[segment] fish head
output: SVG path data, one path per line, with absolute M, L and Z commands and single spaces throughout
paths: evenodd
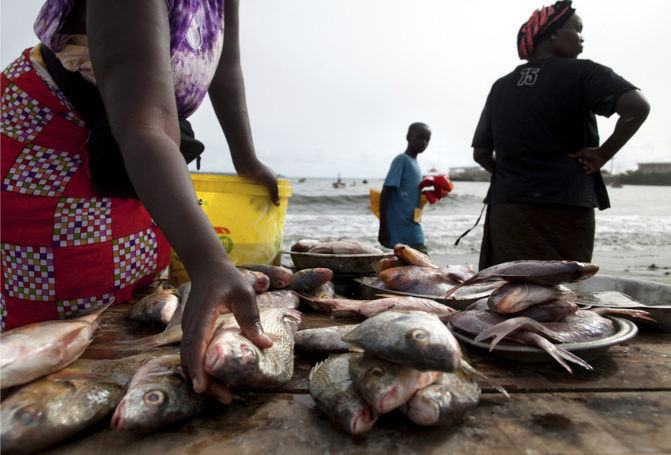
M 81 380 L 59 379 L 57 380 L 39 380 L 24 386 L 5 399 L 0 407 L 0 418 L 2 422 L 0 441 L 3 453 L 32 453 L 63 439 L 72 433 L 72 429 L 90 419 L 95 410 L 91 410 L 90 399 L 96 397 L 102 399 L 116 395 L 120 398 L 123 393 L 121 389 L 102 390 Z
M 401 344 L 403 346 L 400 351 L 409 362 L 405 364 L 424 371 L 431 370 L 450 372 L 458 370 L 461 360 L 462 355 L 460 347 L 458 343 L 454 337 L 445 326 L 441 324 L 442 326 L 435 329 L 429 326 L 425 326 L 421 327 L 417 326 L 409 328 L 405 333 Z
M 371 355 L 364 355 L 357 357 L 352 357 L 349 364 L 350 377 L 367 402 L 372 404 L 375 410 L 382 414 L 388 413 L 400 405 L 399 401 L 401 392 L 399 385 L 402 380 L 403 372 L 403 367 L 383 360 Z
M 150 431 L 171 423 L 185 416 L 191 415 L 203 405 L 204 398 L 194 393 L 192 388 L 186 381 L 180 367 L 175 367 L 173 371 L 150 378 L 145 382 L 129 390 L 115 410 L 111 420 L 110 427 L 114 429 L 138 432 Z
M 246 371 L 257 366 L 261 359 L 261 353 L 259 348 L 253 344 L 250 340 L 243 336 L 239 330 L 234 329 L 232 330 L 224 330 L 215 334 L 206 352 L 204 367 L 205 372 L 221 379 L 231 384 L 235 383 L 237 378 Z
M 335 396 L 333 406 L 330 411 L 334 416 L 334 420 L 341 423 L 349 434 L 361 434 L 366 432 L 372 428 L 378 417 L 378 413 L 374 410 L 372 406 L 366 402 L 356 390 L 352 386 L 347 389 L 342 391 Z

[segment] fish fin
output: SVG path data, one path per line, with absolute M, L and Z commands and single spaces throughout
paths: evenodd
M 523 330 L 538 333 L 546 336 L 552 339 L 555 339 L 554 333 L 539 322 L 527 317 L 518 317 L 508 319 L 485 330 L 475 337 L 474 341 L 478 342 L 493 337 L 495 337 L 490 346 L 490 351 L 501 341 L 504 337 L 517 330 Z
M 487 383 L 493 387 L 499 392 L 503 394 L 506 398 L 510 398 L 509 394 L 503 387 L 496 383 L 489 377 L 472 366 L 462 358 L 461 361 L 461 369 L 471 376 L 475 376 Z
M 566 350 L 552 343 L 540 335 L 531 332 L 530 334 L 538 346 L 549 354 L 566 369 L 569 373 L 573 374 L 572 370 L 564 360 L 566 360 L 584 367 L 589 370 L 593 370 L 592 366 L 580 358 Z
M 142 351 L 148 349 L 166 345 L 169 344 L 180 342 L 182 333 L 181 326 L 177 326 L 177 327 L 168 332 L 166 331 L 153 335 L 133 340 L 119 341 L 113 341 L 108 344 L 113 345 L 120 350 L 138 350 Z
M 594 308 L 590 310 L 602 316 L 609 314 L 621 314 L 630 316 L 636 318 L 645 319 L 653 322 L 657 322 L 656 320 L 647 316 L 649 312 L 642 310 L 620 308 L 602 307 Z
M 75 317 L 71 320 L 82 320 L 91 323 L 95 321 L 99 317 L 101 313 L 114 303 L 115 299 L 116 298 L 112 297 L 109 302 L 98 307 L 88 309 L 80 313 Z

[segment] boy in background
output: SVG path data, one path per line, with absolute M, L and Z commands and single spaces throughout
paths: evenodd
M 425 123 L 414 123 L 409 126 L 407 137 L 408 145 L 405 152 L 396 156 L 392 162 L 384 183 L 380 196 L 380 223 L 378 241 L 387 248 L 392 248 L 400 242 L 426 254 L 429 250 L 424 244 L 424 236 L 421 224 L 421 210 L 420 206 L 421 194 L 420 183 L 422 179 L 421 173 L 416 157 L 426 149 L 431 137 L 431 131 Z

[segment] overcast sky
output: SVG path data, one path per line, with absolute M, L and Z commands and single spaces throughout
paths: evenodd
M 416 121 L 426 122 L 433 130 L 431 144 L 418 159 L 423 172 L 433 167 L 444 173 L 455 167 L 474 166 L 470 144 L 481 110 L 493 82 L 522 63 L 516 53 L 516 34 L 535 9 L 553 2 L 527 0 L 241 0 L 241 48 L 250 117 L 258 156 L 278 173 L 288 177 L 320 177 L 371 178 L 384 177 L 394 156 L 405 151 L 407 126 Z M 612 163 L 615 173 L 636 168 L 639 162 L 671 161 L 671 103 L 668 22 L 671 17 L 671 0 L 575 0 L 573 4 L 584 23 L 584 58 L 606 65 L 641 89 L 652 105 L 648 120 Z M 31 27 L 43 2 L 36 0 L 2 0 L 1 63 L 4 69 L 22 50 L 38 42 Z M 225 140 L 208 101 L 191 118 L 197 137 L 207 144 L 201 171 L 234 172 Z M 616 117 L 598 120 L 602 141 L 611 133 Z

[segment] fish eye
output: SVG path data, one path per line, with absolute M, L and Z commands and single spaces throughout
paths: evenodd
M 27 406 L 19 410 L 15 413 L 15 418 L 18 423 L 25 426 L 31 425 L 36 423 L 40 418 L 42 414 L 41 410 L 37 408 L 31 406 Z
M 385 372 L 384 368 L 380 367 L 374 367 L 369 370 L 370 377 L 379 378 L 384 376 Z
M 427 343 L 429 339 L 429 334 L 426 330 L 420 329 L 411 329 L 405 336 L 419 343 Z
M 342 405 L 347 403 L 351 401 L 354 397 L 351 393 L 347 392 L 342 392 L 337 396 L 337 400 L 336 400 L 338 405 Z
M 257 355 L 256 351 L 250 347 L 244 344 L 241 348 L 244 355 L 249 358 L 252 359 L 256 359 Z
M 157 406 L 162 404 L 165 400 L 165 395 L 163 391 L 157 390 L 151 390 L 144 395 L 144 401 L 147 405 L 152 406 Z

